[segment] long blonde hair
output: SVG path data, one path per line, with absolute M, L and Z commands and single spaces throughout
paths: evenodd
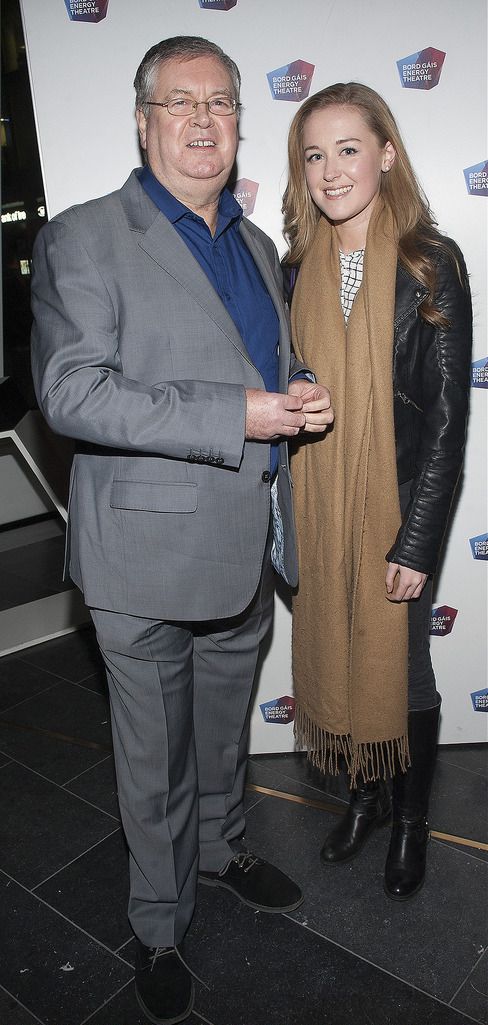
M 420 311 L 425 320 L 437 326 L 447 326 L 447 320 L 433 305 L 436 277 L 432 246 L 443 249 L 450 259 L 455 260 L 451 251 L 444 243 L 443 238 L 436 228 L 436 223 L 428 202 L 415 175 L 393 115 L 386 103 L 376 91 L 360 83 L 351 82 L 332 85 L 306 99 L 295 116 L 290 128 L 288 143 L 289 175 L 287 187 L 283 197 L 284 233 L 289 249 L 284 261 L 293 266 L 299 265 L 308 251 L 321 213 L 310 196 L 304 173 L 303 132 L 306 121 L 311 114 L 331 106 L 350 106 L 359 111 L 369 129 L 374 133 L 382 148 L 389 141 L 395 149 L 396 157 L 389 172 L 381 175 L 380 194 L 392 212 L 399 238 L 398 249 L 399 260 L 415 279 L 428 288 L 429 294 L 420 307 Z M 461 270 L 455 263 L 459 275 Z

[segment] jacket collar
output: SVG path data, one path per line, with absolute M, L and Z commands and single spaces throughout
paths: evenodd
M 395 304 L 395 315 L 394 324 L 395 328 L 413 311 L 417 309 L 428 295 L 428 289 L 412 276 L 399 262 L 397 266 Z

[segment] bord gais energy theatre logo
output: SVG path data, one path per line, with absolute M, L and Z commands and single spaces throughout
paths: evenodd
M 479 560 L 488 560 L 488 533 L 483 534 L 469 539 L 469 542 L 471 547 L 473 558 Z
M 477 361 L 472 363 L 471 369 L 472 373 L 472 387 L 483 388 L 488 388 L 488 356 L 487 356 Z
M 233 8 L 237 5 L 237 0 L 199 0 L 199 4 L 200 8 L 205 9 L 212 10 L 227 11 Z
M 106 17 L 109 0 L 65 0 L 66 7 L 70 20 L 78 22 L 98 23 Z
M 470 195 L 483 196 L 488 196 L 488 160 L 467 168 L 463 170 L 466 184 L 467 190 Z
M 233 191 L 233 196 L 241 206 L 245 215 L 249 216 L 253 213 L 259 186 L 258 182 L 243 178 L 236 181 Z
M 402 86 L 406 88 L 429 90 L 438 85 L 446 53 L 433 47 L 429 47 L 396 61 Z
M 473 708 L 475 712 L 488 712 L 488 688 L 485 688 L 471 693 L 471 697 Z
M 429 633 L 433 636 L 445 636 L 451 633 L 458 612 L 459 611 L 444 604 L 443 606 L 432 608 L 431 620 Z
M 268 73 L 267 77 L 273 99 L 299 102 L 308 96 L 311 84 L 315 66 L 302 60 L 298 60 Z
M 284 696 L 259 705 L 265 722 L 269 724 L 287 724 L 293 722 L 295 717 L 295 699 L 290 696 Z

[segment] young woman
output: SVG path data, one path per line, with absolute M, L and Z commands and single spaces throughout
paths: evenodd
M 427 808 L 435 760 L 440 705 L 429 650 L 432 580 L 462 462 L 468 402 L 472 321 L 469 287 L 462 254 L 454 242 L 440 234 L 416 179 L 391 111 L 375 90 L 353 83 L 330 86 L 306 100 L 292 122 L 289 139 L 289 180 L 284 199 L 285 233 L 289 247 L 286 263 L 296 281 L 291 311 L 296 355 L 330 388 L 336 419 L 328 434 L 297 448 L 293 464 L 301 580 L 294 603 L 293 652 L 297 738 L 322 771 L 336 772 L 343 759 L 351 777 L 352 795 L 347 813 L 326 839 L 320 856 L 327 865 L 348 860 L 358 853 L 373 828 L 391 819 L 391 800 L 386 778 L 393 775 L 393 827 L 385 874 L 385 890 L 394 899 L 405 900 L 419 890 L 424 880 L 428 833 Z

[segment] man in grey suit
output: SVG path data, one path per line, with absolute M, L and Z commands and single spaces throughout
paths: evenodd
M 146 166 L 133 172 L 121 190 L 58 215 L 41 231 L 35 247 L 33 286 L 33 371 L 40 406 L 52 429 L 78 440 L 69 491 L 69 571 L 91 611 L 108 676 L 120 809 L 130 854 L 130 919 L 137 941 L 136 992 L 141 1006 L 152 1022 L 178 1022 L 191 1014 L 193 982 L 178 950 L 193 915 L 197 880 L 224 887 L 255 909 L 278 912 L 295 909 L 303 899 L 298 886 L 278 869 L 244 849 L 243 793 L 247 752 L 249 704 L 260 644 L 272 620 L 272 560 L 292 586 L 298 581 L 286 439 L 301 432 L 322 432 L 332 420 L 329 394 L 291 357 L 287 312 L 282 300 L 279 260 L 271 240 L 246 219 L 226 186 L 237 152 L 240 75 L 235 64 L 217 45 L 196 37 L 176 37 L 157 44 L 145 56 L 136 74 L 136 115 Z

